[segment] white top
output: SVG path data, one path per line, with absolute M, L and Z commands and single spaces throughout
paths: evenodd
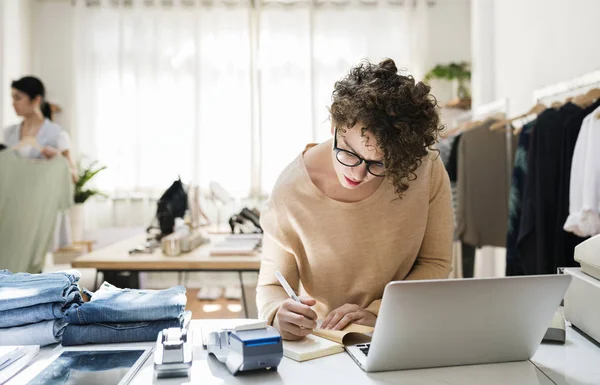
M 45 119 L 36 136 L 36 140 L 41 147 L 48 146 L 56 149 L 61 153 L 70 149 L 70 139 L 68 134 L 62 127 L 48 119 Z M 3 143 L 8 147 L 12 147 L 18 144 L 20 140 L 21 124 L 15 124 L 4 129 L 1 141 Z M 43 156 L 39 150 L 28 145 L 19 148 L 19 153 L 23 156 L 30 158 L 43 158 Z
M 585 118 L 575 145 L 571 169 L 569 215 L 564 225 L 564 230 L 571 232 L 581 237 L 593 236 L 600 233 L 600 156 L 597 151 L 600 146 L 600 121 L 597 117 L 600 111 L 600 107 Z

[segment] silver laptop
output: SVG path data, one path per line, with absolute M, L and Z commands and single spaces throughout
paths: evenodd
M 410 281 L 391 282 L 385 288 L 375 330 L 370 343 L 347 346 L 346 350 L 366 372 L 519 361 L 530 359 L 537 349 L 558 308 L 571 280 L 570 275 L 546 275 L 498 278 L 450 280 Z

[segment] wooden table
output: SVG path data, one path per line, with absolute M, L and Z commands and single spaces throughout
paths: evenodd
M 237 272 L 240 281 L 243 306 L 246 317 L 248 313 L 242 274 L 244 272 L 258 272 L 260 268 L 261 257 L 258 252 L 252 255 L 239 255 L 211 256 L 210 251 L 213 244 L 223 239 L 226 235 L 210 235 L 210 243 L 201 246 L 191 252 L 172 257 L 163 255 L 160 247 L 150 254 L 144 253 L 129 254 L 129 251 L 146 242 L 146 233 L 141 235 L 125 240 L 76 258 L 71 264 L 73 268 L 97 268 L 95 287 L 99 286 L 98 277 L 100 272 L 128 271 L 133 273 L 158 271 L 165 272 L 173 271 L 180 272 Z

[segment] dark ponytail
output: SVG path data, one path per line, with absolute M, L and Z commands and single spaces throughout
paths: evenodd
M 50 104 L 44 101 L 42 102 L 41 111 L 44 117 L 50 120 L 52 120 L 52 112 Z
M 41 97 L 41 103 L 40 108 L 43 116 L 51 120 L 52 120 L 52 113 L 50 105 L 46 102 L 45 97 L 45 88 L 41 80 L 36 77 L 31 76 L 27 76 L 12 82 L 11 87 L 17 90 L 26 94 L 31 100 L 39 96 Z

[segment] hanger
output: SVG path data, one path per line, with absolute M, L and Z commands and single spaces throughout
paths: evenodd
M 22 138 L 20 142 L 11 148 L 14 149 L 19 149 L 25 145 L 29 145 L 35 148 L 39 151 L 41 152 L 42 150 L 42 146 L 38 143 L 36 138 L 33 136 L 27 136 Z
M 586 105 L 586 107 L 589 106 L 595 102 L 599 99 L 600 99 L 600 88 L 594 88 L 590 90 L 583 96 L 582 100 Z
M 480 120 L 473 120 L 475 121 L 470 121 L 465 123 L 464 125 L 460 126 L 460 132 L 463 133 L 471 130 L 483 124 L 484 122 Z
M 490 130 L 494 130 L 505 129 L 506 125 L 512 123 L 517 120 L 525 118 L 531 115 L 539 115 L 548 108 L 542 103 L 538 103 L 533 106 L 530 110 L 525 113 L 510 119 L 504 119 L 490 126 Z
M 572 103 L 582 108 L 586 108 L 592 104 L 597 100 L 600 99 L 600 88 L 593 88 L 584 94 L 578 95 L 571 100 Z

